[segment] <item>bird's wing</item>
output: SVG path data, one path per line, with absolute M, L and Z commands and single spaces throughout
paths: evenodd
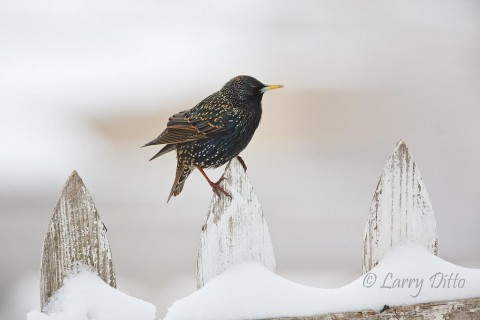
M 161 144 L 173 144 L 199 140 L 211 137 L 228 130 L 229 119 L 231 115 L 232 109 L 226 100 L 216 95 L 212 95 L 201 102 L 192 109 L 180 112 L 170 117 L 165 130 L 154 140 L 146 145 Z

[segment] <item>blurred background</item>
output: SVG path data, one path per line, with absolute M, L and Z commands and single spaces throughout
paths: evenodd
M 478 160 L 480 153 L 480 2 L 474 0 L 366 1 L 344 0 L 316 1 L 251 0 L 233 1 L 75 0 L 63 1 L 1 0 L 0 7 L 0 319 L 25 319 L 28 311 L 39 307 L 39 267 L 44 234 L 63 184 L 73 169 L 77 170 L 90 191 L 108 231 L 120 291 L 156 304 L 160 317 L 173 301 L 195 291 L 195 262 L 201 227 L 213 192 L 197 171 L 190 176 L 183 193 L 167 205 L 166 201 L 175 173 L 175 155 L 169 154 L 149 163 L 157 148 L 138 148 L 161 133 L 170 115 L 192 107 L 237 74 L 249 74 L 263 82 L 283 84 L 285 88 L 264 95 L 262 122 L 248 148 L 242 154 L 249 168 L 248 173 L 261 202 L 270 229 L 280 275 L 305 285 L 329 288 L 343 286 L 361 275 L 362 239 L 370 203 L 385 162 L 399 139 L 405 139 L 422 173 L 436 214 L 441 257 L 455 264 L 480 269 L 480 168 Z M 221 175 L 221 169 L 208 172 L 213 180 Z

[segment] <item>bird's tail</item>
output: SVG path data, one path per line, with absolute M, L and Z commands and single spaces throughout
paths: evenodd
M 194 167 L 177 163 L 176 176 L 169 196 L 167 202 L 169 201 L 172 196 L 176 196 L 180 194 L 183 188 L 185 182 L 187 178 L 194 169 Z
M 152 157 L 149 161 L 151 161 L 160 156 L 166 153 L 170 152 L 174 150 L 176 150 L 176 144 L 168 144 L 162 148 L 159 152 Z

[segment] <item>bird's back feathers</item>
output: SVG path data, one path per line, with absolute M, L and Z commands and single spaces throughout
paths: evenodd
M 145 145 L 146 146 L 160 144 L 174 144 L 200 140 L 213 137 L 227 130 L 232 109 L 227 100 L 218 92 L 205 99 L 193 108 L 189 110 L 183 111 L 176 114 L 169 118 L 166 129 L 155 139 Z

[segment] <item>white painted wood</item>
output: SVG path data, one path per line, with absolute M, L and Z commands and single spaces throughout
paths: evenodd
M 256 260 L 265 265 L 268 269 L 275 271 L 276 265 L 270 235 L 260 204 L 247 175 L 239 161 L 235 157 L 225 169 L 224 180 L 221 185 L 226 191 L 232 195 L 231 199 L 222 194 L 218 196 L 214 194 L 210 205 L 206 221 L 202 228 L 201 235 L 201 243 L 197 258 L 197 287 L 200 288 L 210 279 L 224 271 L 229 265 L 248 260 Z
M 91 197 L 79 175 L 74 171 L 70 176 L 64 186 L 48 227 L 44 242 L 41 269 L 41 305 L 43 310 L 49 298 L 62 286 L 64 277 L 69 273 L 79 264 L 92 267 L 106 283 L 115 288 L 116 280 L 110 248 L 108 241 L 106 228 L 101 220 Z
M 432 253 L 438 256 L 438 239 L 434 214 L 427 191 L 419 170 L 407 148 L 406 144 L 400 139 L 385 166 L 373 198 L 367 222 L 363 247 L 363 273 L 367 272 L 378 264 L 387 250 L 398 243 L 405 241 L 412 241 L 420 243 Z

